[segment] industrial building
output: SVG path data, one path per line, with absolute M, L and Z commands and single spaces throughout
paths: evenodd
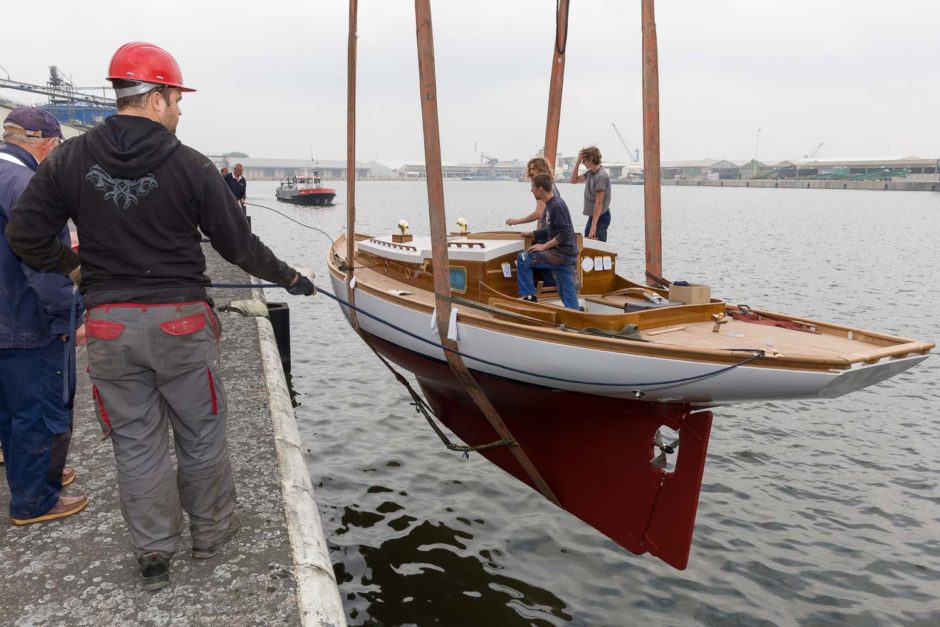
M 940 172 L 940 159 L 910 156 L 901 158 L 838 159 L 822 160 L 811 159 L 793 160 L 770 163 L 753 160 L 742 162 L 708 159 L 702 160 L 661 162 L 661 177 L 665 180 L 786 180 L 794 179 L 809 180 L 881 180 L 936 181 Z
M 269 159 L 240 157 L 228 155 L 209 155 L 217 167 L 227 167 L 231 169 L 235 163 L 242 163 L 244 170 L 244 176 L 250 180 L 280 180 L 289 176 L 307 175 L 317 168 L 322 179 L 327 180 L 346 180 L 347 164 L 345 160 L 320 160 L 312 161 L 308 159 Z M 392 171 L 376 162 L 363 163 L 356 161 L 356 179 L 366 179 L 378 177 L 386 178 L 392 175 Z

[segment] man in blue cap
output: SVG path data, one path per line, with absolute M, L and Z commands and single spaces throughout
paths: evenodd
M 60 489 L 74 479 L 74 470 L 64 467 L 72 432 L 72 403 L 75 388 L 74 341 L 83 334 L 82 319 L 83 307 L 72 281 L 60 273 L 36 271 L 26 265 L 11 251 L 5 238 L 0 238 L 0 440 L 4 454 L 6 477 L 11 493 L 9 509 L 10 522 L 17 525 L 60 519 L 81 512 L 88 503 L 87 496 L 61 496 Z M 3 122 L 3 145 L 0 149 L 0 233 L 6 227 L 13 207 L 42 161 L 62 142 L 61 129 L 56 119 L 46 111 L 35 108 L 17 108 Z M 60 240 L 69 244 L 69 230 L 65 227 L 59 235 Z

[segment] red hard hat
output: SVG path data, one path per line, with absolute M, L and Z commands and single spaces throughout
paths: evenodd
M 142 42 L 130 42 L 120 47 L 114 54 L 111 60 L 107 80 L 117 79 L 144 82 L 175 87 L 185 92 L 190 92 L 195 90 L 184 86 L 181 72 L 174 58 L 165 50 L 153 44 Z

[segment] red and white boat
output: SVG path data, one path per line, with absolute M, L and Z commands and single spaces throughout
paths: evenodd
M 318 170 L 314 170 L 313 175 L 292 176 L 282 180 L 276 191 L 276 200 L 305 206 L 324 205 L 332 205 L 336 194 L 335 188 L 323 187 Z
M 925 360 L 934 344 L 845 326 L 741 306 L 714 299 L 693 305 L 677 301 L 674 291 L 641 286 L 616 274 L 616 249 L 600 241 L 586 240 L 579 256 L 581 312 L 564 308 L 553 291 L 542 289 L 537 303 L 521 301 L 517 293 L 515 258 L 527 243 L 519 233 L 494 232 L 452 237 L 447 241 L 452 310 L 449 331 L 470 371 L 562 506 L 635 553 L 651 552 L 680 569 L 687 563 L 712 417 L 710 407 L 740 402 L 837 397 L 886 380 Z M 468 444 L 479 445 L 501 439 L 447 364 L 434 321 L 433 263 L 430 237 L 356 235 L 354 295 L 359 329 L 380 354 L 414 374 L 435 415 Z M 329 265 L 334 292 L 346 295 L 346 237 L 341 235 L 330 250 Z M 488 459 L 532 486 L 532 479 L 505 447 L 481 451 Z M 664 426 L 678 433 L 679 446 L 660 430 Z M 674 453 L 676 464 L 663 466 L 665 455 Z
M 581 310 L 565 309 L 551 291 L 540 286 L 536 303 L 518 298 L 515 256 L 530 244 L 518 233 L 493 232 L 446 235 L 430 0 L 416 0 L 416 25 L 431 237 L 412 237 L 400 222 L 401 234 L 375 237 L 356 233 L 352 242 L 342 235 L 331 247 L 328 262 L 334 292 L 348 298 L 343 309 L 353 327 L 379 355 L 414 373 L 432 412 L 465 442 L 494 463 L 634 553 L 650 552 L 678 569 L 687 566 L 712 421 L 711 407 L 737 402 L 838 397 L 895 376 L 925 360 L 935 344 L 728 303 L 709 297 L 702 286 L 668 290 L 643 286 L 616 275 L 617 250 L 597 240 L 579 241 L 578 278 Z M 659 166 L 658 74 L 653 0 L 642 0 L 646 273 L 653 280 L 661 273 Z M 569 1 L 558 0 L 544 153 L 551 168 L 557 153 Z M 351 6 L 347 170 L 355 168 L 355 2 Z M 355 182 L 347 181 L 347 233 L 355 233 Z

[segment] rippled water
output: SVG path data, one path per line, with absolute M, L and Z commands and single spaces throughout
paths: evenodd
M 348 617 L 351 625 L 842 625 L 940 625 L 940 386 L 937 356 L 895 379 L 844 398 L 825 401 L 750 404 L 716 410 L 689 568 L 680 572 L 649 556 L 633 556 L 475 455 L 467 459 L 444 450 L 401 388 L 347 326 L 334 302 L 324 298 L 305 300 L 277 294 L 268 298 L 290 300 L 292 321 L 293 381 L 300 404 L 297 415 Z M 732 301 L 933 341 L 939 339 L 940 195 L 929 193 L 668 187 L 663 190 L 664 272 L 668 278 L 710 283 L 714 294 Z M 506 217 L 525 215 L 532 207 L 527 185 L 514 182 L 454 182 L 444 185 L 450 225 L 463 215 L 475 230 L 499 228 Z M 389 233 L 400 218 L 407 218 L 415 232 L 426 231 L 426 192 L 422 183 L 371 182 L 358 184 L 359 231 Z M 325 288 L 326 238 L 262 209 L 250 208 L 256 231 L 286 260 L 315 267 Z M 619 271 L 636 279 L 643 274 L 642 187 L 614 187 L 610 241 L 620 247 Z M 249 197 L 335 234 L 345 227 L 344 183 L 337 182 L 337 206 L 305 209 L 273 201 L 274 183 L 251 183 Z M 580 187 L 559 186 L 580 227 Z

